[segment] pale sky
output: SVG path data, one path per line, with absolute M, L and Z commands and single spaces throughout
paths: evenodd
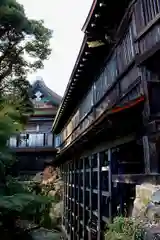
M 47 86 L 62 96 L 64 92 L 69 79 L 81 45 L 83 37 L 83 34 L 81 30 L 89 11 L 93 0 L 17 0 L 22 4 L 23 4 L 27 14 L 30 18 L 39 19 L 43 19 L 46 26 L 54 31 L 52 42 L 51 40 L 52 53 L 49 60 L 45 61 L 45 65 L 43 70 L 38 71 L 32 75 L 29 76 L 29 79 L 32 83 L 36 78 L 36 76 L 41 76 L 44 80 Z

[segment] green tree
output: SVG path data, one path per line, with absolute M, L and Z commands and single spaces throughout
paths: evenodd
M 12 153 L 6 143 L 12 135 L 17 134 L 23 127 L 22 114 L 17 108 L 17 104 L 15 108 L 11 105 L 7 104 L 3 101 L 3 106 L 0 105 L 0 234 L 4 234 L 6 232 L 13 237 L 15 237 L 15 233 L 18 234 L 22 231 L 22 228 L 18 228 L 17 221 L 28 220 L 35 223 L 40 225 L 43 224 L 43 215 L 49 212 L 49 210 L 54 199 L 44 196 L 40 193 L 34 191 L 35 187 L 33 183 L 28 185 L 18 181 L 8 174 L 11 167 L 13 163 L 13 158 Z M 2 239 L 6 239 L 6 237 L 2 237 Z M 25 231 L 25 225 L 24 228 Z
M 50 45 L 50 39 L 52 36 L 52 31 L 45 27 L 42 20 L 36 21 L 38 20 L 29 19 L 26 15 L 23 6 L 19 4 L 16 0 L 1 0 L 0 3 L 0 98 L 2 94 L 16 95 L 21 95 L 21 100 L 24 104 L 26 100 L 30 86 L 27 80 L 27 74 L 37 70 L 43 68 L 43 61 L 47 59 L 51 52 Z
M 43 21 L 38 21 L 30 19 L 26 16 L 23 6 L 14 0 L 0 0 L 0 221 L 2 224 L 2 229 L 7 228 L 14 231 L 14 225 L 18 217 L 26 219 L 36 215 L 35 209 L 44 209 L 46 204 L 50 204 L 51 200 L 31 192 L 24 187 L 24 185 L 16 181 L 8 175 L 8 170 L 12 164 L 13 157 L 6 143 L 12 135 L 17 134 L 22 130 L 28 118 L 28 115 L 34 110 L 30 98 L 30 85 L 27 79 L 27 74 L 40 68 L 43 68 L 43 61 L 47 59 L 51 52 L 50 45 L 50 39 L 53 33 L 49 29 L 45 27 Z

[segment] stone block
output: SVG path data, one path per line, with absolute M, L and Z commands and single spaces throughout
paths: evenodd
M 156 185 L 148 183 L 144 183 L 140 185 L 137 185 L 136 188 L 136 197 L 134 203 L 134 207 L 132 212 L 132 216 L 134 217 L 138 217 L 141 219 L 148 219 L 151 221 L 155 221 L 155 217 L 156 218 L 160 216 L 160 203 L 158 206 L 157 203 L 160 202 L 160 185 Z

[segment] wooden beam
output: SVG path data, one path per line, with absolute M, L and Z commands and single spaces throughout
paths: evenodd
M 157 150 L 156 143 L 150 140 L 149 139 L 149 143 L 150 159 L 150 171 L 152 174 L 155 173 L 159 173 L 159 163 L 158 154 Z
M 136 58 L 136 61 L 137 65 L 145 65 L 149 59 L 151 59 L 154 55 L 155 54 L 159 51 L 160 51 L 160 42 L 156 43 L 158 44 L 154 44 L 156 45 L 150 48 L 150 49 L 143 53 L 138 55 Z
M 33 147 L 25 147 L 27 148 L 23 147 L 25 148 L 12 148 L 11 151 L 17 153 L 21 153 L 25 152 L 23 153 L 38 152 L 55 152 L 56 154 L 57 150 L 57 149 L 53 147 L 39 147 L 33 148 L 35 147 L 31 148 Z
M 144 164 L 145 174 L 149 174 L 151 173 L 150 168 L 150 154 L 149 145 L 148 136 L 143 136 L 142 141 L 143 141 L 143 145 L 144 159 Z
M 144 154 L 145 174 L 158 174 L 159 172 L 159 167 L 158 156 L 157 152 L 156 143 L 147 136 L 143 136 L 143 144 Z
M 112 182 L 118 183 L 121 182 L 119 183 L 134 184 L 140 184 L 144 182 L 144 181 L 158 183 L 160 180 L 160 174 L 122 174 L 120 175 L 112 175 Z

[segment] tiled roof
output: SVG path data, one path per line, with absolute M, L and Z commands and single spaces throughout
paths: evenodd
M 60 105 L 62 97 L 61 99 L 61 96 L 60 96 L 49 88 L 48 88 L 43 80 L 37 80 L 33 83 L 32 87 L 32 91 L 33 91 L 38 88 L 39 89 L 41 89 L 45 95 L 52 98 L 54 102 L 58 105 Z

